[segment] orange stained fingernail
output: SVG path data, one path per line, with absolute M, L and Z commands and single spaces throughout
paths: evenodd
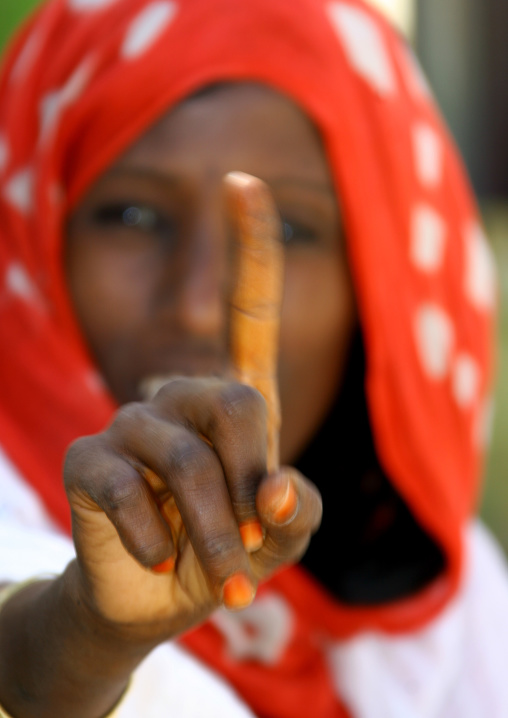
M 156 573 L 169 573 L 174 570 L 175 564 L 175 557 L 172 556 L 167 559 L 153 566 L 151 570 Z
M 298 505 L 298 499 L 296 491 L 291 480 L 288 479 L 285 492 L 276 500 L 272 503 L 272 520 L 275 522 L 283 525 L 291 520 L 296 513 Z
M 252 602 L 255 596 L 255 589 L 251 581 L 244 573 L 238 572 L 229 577 L 225 582 L 223 588 L 223 602 L 225 607 L 231 610 L 238 610 L 249 606 Z
M 258 519 L 251 519 L 243 522 L 239 525 L 239 529 L 243 544 L 247 552 L 252 553 L 258 550 L 263 544 L 264 537 L 261 525 Z

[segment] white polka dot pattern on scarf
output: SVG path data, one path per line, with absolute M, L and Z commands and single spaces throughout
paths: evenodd
M 26 41 L 11 71 L 10 82 L 15 84 L 22 82 L 33 66 L 43 41 L 42 32 L 36 30 Z
M 452 385 L 453 395 L 458 405 L 462 408 L 467 408 L 472 405 L 477 397 L 480 384 L 480 373 L 478 365 L 474 358 L 467 353 L 460 353 L 455 359 L 452 371 Z
M 33 301 L 37 299 L 38 295 L 38 290 L 30 277 L 24 266 L 18 262 L 12 262 L 8 267 L 5 276 L 5 287 L 8 293 L 28 301 Z
M 104 8 L 109 6 L 118 1 L 119 0 L 69 0 L 69 5 L 71 9 L 79 11 L 91 11 Z
M 442 174 L 442 150 L 440 141 L 438 136 L 432 127 L 424 123 L 419 123 L 414 126 L 412 135 L 415 160 L 415 164 L 417 176 L 422 185 L 426 187 L 434 187 L 438 185 Z
M 441 380 L 447 375 L 450 369 L 451 358 L 454 342 L 454 331 L 452 323 L 447 313 L 437 304 L 427 303 L 420 307 L 415 317 L 415 331 L 416 343 L 421 364 L 428 377 L 433 380 Z
M 475 222 L 466 227 L 464 234 L 465 250 L 465 288 L 466 294 L 472 303 L 480 310 L 488 310 L 493 308 L 495 304 L 496 283 L 495 274 L 495 265 L 492 252 L 481 227 L 478 223 Z
M 43 141 L 55 130 L 62 112 L 75 101 L 79 98 L 90 78 L 93 68 L 93 62 L 90 58 L 86 58 L 71 75 L 61 89 L 51 92 L 42 98 L 40 105 L 40 140 Z
M 121 55 L 127 59 L 135 59 L 149 50 L 160 37 L 174 18 L 177 10 L 177 6 L 174 2 L 161 0 L 150 4 L 134 19 L 130 26 L 121 50 Z
M 410 253 L 412 261 L 418 269 L 427 272 L 437 271 L 442 265 L 447 229 L 442 217 L 431 207 L 423 204 L 417 206 L 413 211 L 411 231 L 411 240 Z
M 392 95 L 397 91 L 396 80 L 390 56 L 384 42 L 380 29 L 366 13 L 359 9 L 340 2 L 330 2 L 327 7 L 328 13 L 333 26 L 341 41 L 351 66 L 378 92 L 382 95 Z
M 10 205 L 25 215 L 30 213 L 33 207 L 33 186 L 34 178 L 31 168 L 24 168 L 12 176 L 7 182 L 4 188 L 3 193 L 4 198 L 8 201 Z

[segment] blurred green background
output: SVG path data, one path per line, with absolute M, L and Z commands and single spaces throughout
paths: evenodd
M 497 260 L 500 280 L 500 296 L 498 376 L 495 398 L 496 404 L 491 451 L 487 467 L 487 478 L 482 501 L 482 514 L 508 553 L 508 478 L 505 472 L 508 461 L 508 373 L 503 378 L 501 368 L 508 366 L 508 159 L 507 153 L 508 91 L 505 85 L 508 74 L 505 30 L 508 26 L 508 3 L 504 0 L 470 0 L 466 3 L 458 0 L 401 0 L 391 2 L 376 0 L 376 4 L 385 6 L 410 36 L 453 133 L 461 149 L 480 200 L 482 212 Z M 4 44 L 21 18 L 37 5 L 39 0 L 0 0 L 0 48 Z
M 0 46 L 3 46 L 9 36 L 22 18 L 33 8 L 38 4 L 38 0 L 1 0 L 0 15 Z

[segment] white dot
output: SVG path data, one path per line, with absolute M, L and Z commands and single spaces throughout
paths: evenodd
M 26 168 L 12 176 L 5 186 L 3 192 L 4 198 L 14 207 L 24 214 L 28 214 L 31 210 L 33 205 L 33 185 L 34 181 L 32 169 Z
M 429 378 L 436 380 L 443 379 L 449 371 L 451 355 L 454 342 L 454 330 L 451 320 L 440 306 L 428 303 L 422 306 L 417 312 L 414 324 L 417 349 L 424 370 Z
M 57 123 L 61 109 L 60 99 L 60 93 L 56 91 L 44 96 L 40 103 L 40 117 L 41 137 L 44 138 Z
M 341 41 L 349 61 L 354 69 L 382 95 L 391 95 L 397 91 L 395 75 L 390 58 L 380 30 L 372 18 L 363 10 L 341 2 L 330 2 L 326 7 L 333 27 Z
M 109 6 L 118 0 L 69 0 L 69 5 L 71 9 L 81 11 L 94 10 Z
M 62 88 L 49 93 L 43 97 L 40 103 L 40 137 L 42 141 L 54 130 L 63 111 L 80 97 L 91 76 L 93 65 L 91 58 L 86 58 L 71 75 Z
M 177 10 L 177 6 L 174 2 L 161 0 L 150 4 L 134 19 L 129 28 L 122 47 L 121 52 L 122 56 L 127 59 L 137 58 L 151 47 L 163 33 L 173 19 Z
M 480 371 L 477 363 L 468 353 L 460 353 L 455 359 L 452 371 L 452 389 L 454 397 L 459 407 L 466 408 L 472 405 L 476 398 L 479 389 L 480 379 Z
M 440 215 L 428 205 L 418 205 L 413 212 L 412 219 L 410 253 L 411 259 L 418 269 L 428 272 L 436 271 L 441 267 L 445 248 L 446 226 Z
M 10 154 L 8 144 L 6 138 L 3 134 L 0 134 L 0 172 L 4 171 L 9 161 L 9 156 Z
M 37 29 L 27 40 L 24 45 L 13 66 L 10 77 L 10 83 L 18 83 L 23 80 L 34 63 L 38 52 L 42 44 L 42 33 Z
M 464 236 L 465 248 L 465 275 L 464 284 L 466 295 L 476 308 L 483 310 L 491 309 L 495 306 L 496 292 L 496 274 L 494 257 L 481 227 L 476 221 L 465 228 Z
M 226 640 L 228 653 L 236 661 L 256 660 L 267 665 L 273 665 L 277 663 L 287 648 L 293 634 L 294 620 L 291 609 L 283 598 L 274 593 L 265 594 L 247 608 L 239 612 L 233 613 L 220 610 L 212 614 L 211 621 L 222 634 Z
M 438 135 L 434 129 L 427 124 L 421 123 L 414 126 L 412 134 L 415 163 L 417 177 L 424 186 L 429 187 L 433 187 L 437 186 L 441 178 L 442 172 L 442 146 Z
M 32 280 L 23 265 L 17 262 L 13 262 L 7 269 L 5 277 L 5 285 L 7 290 L 12 294 L 26 300 L 35 300 L 38 296 L 38 292 Z

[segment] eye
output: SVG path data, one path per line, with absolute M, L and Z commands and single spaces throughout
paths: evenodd
M 141 233 L 152 234 L 157 234 L 166 236 L 174 233 L 174 223 L 170 218 L 156 209 L 139 203 L 129 202 L 109 204 L 99 207 L 94 214 L 94 220 L 102 226 L 120 230 L 123 229 L 137 231 Z
M 309 227 L 299 222 L 283 219 L 283 228 L 284 242 L 286 245 L 298 243 L 304 243 L 304 244 L 317 242 L 316 232 Z
M 151 209 L 145 207 L 131 206 L 123 210 L 122 215 L 122 220 L 126 227 L 135 227 L 147 230 L 151 230 L 154 229 L 157 223 L 157 217 L 155 212 Z

